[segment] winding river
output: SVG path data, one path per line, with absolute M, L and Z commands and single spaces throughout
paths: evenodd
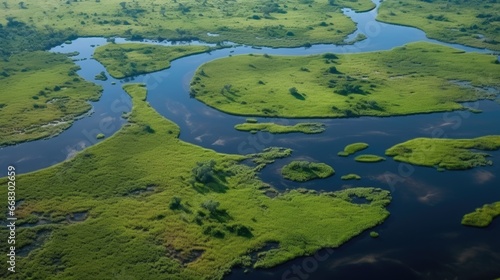
M 391 190 L 394 199 L 389 208 L 391 217 L 375 229 L 381 236 L 373 240 L 365 232 L 334 251 L 321 250 L 323 258 L 303 257 L 270 269 L 247 272 L 236 268 L 226 279 L 366 279 L 366 274 L 375 279 L 492 279 L 500 275 L 500 242 L 498 238 L 499 225 L 498 220 L 485 230 L 461 226 L 460 221 L 463 215 L 486 203 L 500 200 L 500 152 L 492 152 L 492 159 L 497 165 L 467 171 L 439 172 L 432 168 L 416 167 L 395 162 L 391 159 L 377 164 L 362 164 L 336 155 L 346 144 L 362 141 L 370 143 L 369 153 L 381 154 L 392 145 L 416 137 L 432 137 L 436 135 L 451 138 L 475 137 L 491 134 L 500 134 L 500 104 L 492 101 L 473 102 L 467 106 L 482 110 L 479 115 L 465 111 L 383 118 L 367 117 L 348 119 L 324 119 L 312 120 L 326 124 L 327 129 L 324 133 L 313 135 L 292 134 L 286 135 L 272 135 L 268 133 L 251 134 L 234 130 L 234 124 L 245 122 L 245 118 L 226 114 L 211 108 L 189 97 L 189 82 L 195 71 L 200 65 L 211 60 L 237 54 L 264 53 L 272 55 L 304 55 L 328 52 L 339 53 L 354 53 L 386 50 L 412 42 L 425 41 L 453 47 L 469 52 L 490 52 L 485 50 L 440 42 L 427 38 L 424 32 L 414 28 L 387 24 L 375 21 L 377 9 L 359 14 L 345 8 L 344 12 L 358 24 L 358 30 L 348 38 L 354 38 L 359 32 L 366 35 L 367 39 L 352 45 L 339 46 L 323 44 L 305 48 L 257 48 L 239 45 L 174 60 L 170 69 L 120 80 L 109 77 L 108 81 L 96 81 L 93 76 L 106 69 L 91 57 L 96 46 L 106 44 L 106 38 L 80 38 L 52 49 L 53 52 L 80 52 L 74 58 L 80 67 L 79 75 L 102 86 L 104 90 L 100 101 L 92 103 L 92 111 L 78 120 L 67 130 L 53 138 L 25 143 L 0 149 L 0 165 L 15 164 L 21 174 L 50 166 L 70 158 L 77 152 L 98 142 L 95 136 L 100 132 L 109 137 L 127 121 L 121 118 L 122 113 L 130 111 L 131 101 L 120 85 L 131 81 L 146 83 L 148 90 L 148 102 L 162 115 L 180 125 L 182 140 L 225 153 L 253 153 L 270 146 L 291 147 L 294 151 L 292 157 L 279 161 L 265 168 L 260 175 L 262 179 L 280 189 L 303 187 L 320 190 L 335 191 L 351 185 L 339 178 L 346 173 L 358 173 L 363 179 L 355 182 L 355 186 L 373 186 Z M 282 180 L 279 171 L 282 166 L 294 159 L 310 159 L 327 163 L 334 167 L 337 175 L 327 179 L 300 184 Z M 293 124 L 304 120 L 270 119 L 258 118 L 259 120 Z M 152 44 L 170 45 L 170 42 L 145 41 Z M 183 44 L 205 44 L 200 42 L 184 42 Z M 116 43 L 126 42 L 117 38 Z M 3 169 L 0 176 L 6 175 Z

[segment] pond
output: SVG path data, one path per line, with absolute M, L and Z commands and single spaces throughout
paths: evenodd
M 488 229 L 467 228 L 459 224 L 463 215 L 486 203 L 500 200 L 500 166 L 496 165 L 467 171 L 439 172 L 432 168 L 417 167 L 396 162 L 389 158 L 381 163 L 356 163 L 352 156 L 345 158 L 336 155 L 345 145 L 355 142 L 366 142 L 371 144 L 366 153 L 383 155 L 385 150 L 395 144 L 416 137 L 431 137 L 466 138 L 500 133 L 500 104 L 492 101 L 479 101 L 467 105 L 483 111 L 479 115 L 464 111 L 382 118 L 366 117 L 350 119 L 327 119 L 307 120 L 326 124 L 325 133 L 310 135 L 297 134 L 275 135 L 261 132 L 254 134 L 234 130 L 234 125 L 245 121 L 245 117 L 229 115 L 210 108 L 189 96 L 189 82 L 195 71 L 201 64 L 215 59 L 239 54 L 262 53 L 273 55 L 304 55 L 328 52 L 339 53 L 354 53 L 386 50 L 412 42 L 426 41 L 454 47 L 470 52 L 489 52 L 460 45 L 447 44 L 426 38 L 424 31 L 413 28 L 382 23 L 375 21 L 377 9 L 359 14 L 345 8 L 344 12 L 358 24 L 358 30 L 349 38 L 354 38 L 360 32 L 366 35 L 367 39 L 351 45 L 338 46 L 325 44 L 296 48 L 256 48 L 238 45 L 172 61 L 170 69 L 126 79 L 113 79 L 102 65 L 92 58 L 95 47 L 107 43 L 105 38 L 81 38 L 51 49 L 55 52 L 80 52 L 74 58 L 80 67 L 79 76 L 103 86 L 104 91 L 100 101 L 92 103 L 92 111 L 78 120 L 67 130 L 53 138 L 25 143 L 0 149 L 0 164 L 15 164 L 21 174 L 50 166 L 70 158 L 76 153 L 98 142 L 95 135 L 102 133 L 109 137 L 127 122 L 120 116 L 131 109 L 130 97 L 120 88 L 123 83 L 142 82 L 148 87 L 148 102 L 162 115 L 180 126 L 182 140 L 221 152 L 245 154 L 257 152 L 266 147 L 277 146 L 293 148 L 293 156 L 266 167 L 260 174 L 262 180 L 281 190 L 303 187 L 319 190 L 332 191 L 352 186 L 372 186 L 390 190 L 394 199 L 389 208 L 391 217 L 375 229 L 381 236 L 375 239 L 365 232 L 337 249 L 320 251 L 317 256 L 299 258 L 271 269 L 250 271 L 235 269 L 226 279 L 364 279 L 369 272 L 374 279 L 397 279 L 492 278 L 500 276 L 500 244 L 498 240 L 499 222 L 495 221 Z M 335 169 L 336 175 L 326 179 L 300 183 L 283 180 L 279 168 L 293 160 L 307 160 L 327 163 Z M 259 122 L 274 121 L 283 124 L 294 124 L 305 120 L 295 119 L 257 118 Z M 363 179 L 354 181 L 341 181 L 340 176 L 350 173 L 359 174 Z M 110 78 L 106 81 L 95 81 L 94 76 L 102 71 Z M 492 161 L 500 163 L 500 152 L 492 152 Z M 174 43 L 168 42 L 145 41 L 146 43 L 168 45 Z M 179 44 L 205 44 L 201 42 L 180 42 Z M 119 44 L 127 40 L 115 39 Z M 3 169 L 0 176 L 6 175 Z

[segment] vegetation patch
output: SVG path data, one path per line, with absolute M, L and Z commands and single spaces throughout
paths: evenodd
M 495 217 L 500 216 L 500 201 L 492 204 L 487 204 L 480 208 L 477 208 L 474 212 L 464 215 L 461 223 L 466 226 L 481 227 L 485 227 L 489 226 Z
M 468 53 L 451 48 L 429 43 L 420 42 L 386 51 L 367 53 L 338 55 L 329 53 L 321 55 L 301 56 L 242 55 L 214 60 L 199 67 L 191 83 L 191 95 L 208 105 L 224 112 L 238 115 L 299 118 L 322 117 L 392 116 L 458 110 L 466 110 L 460 102 L 496 98 L 496 94 L 475 90 L 469 86 L 464 86 L 453 81 L 467 81 L 475 87 L 489 87 L 500 88 L 500 64 L 494 64 L 494 57 L 488 54 Z
M 406 1 L 388 0 L 383 2 L 379 10 L 377 20 L 385 22 L 417 27 L 425 32 L 428 37 L 452 43 L 456 43 L 463 44 L 480 48 L 486 48 L 494 50 L 500 50 L 500 38 L 498 30 L 500 26 L 500 17 L 498 13 L 493 11 L 500 11 L 500 2 L 496 1 L 466 0 L 449 1 L 447 0 L 410 0 Z
M 346 174 L 341 177 L 342 180 L 360 180 L 361 178 L 362 177 L 356 174 Z
M 235 128 L 236 130 L 245 131 L 263 131 L 275 134 L 296 133 L 296 132 L 308 134 L 316 134 L 325 131 L 325 126 L 321 123 L 300 123 L 293 125 L 281 125 L 274 123 L 251 123 L 247 122 L 245 123 L 236 125 Z
M 488 159 L 489 155 L 481 151 L 490 151 L 500 149 L 500 136 L 485 136 L 472 139 L 448 139 L 426 138 L 416 138 L 396 145 L 386 150 L 386 155 L 393 157 L 395 161 L 400 161 L 423 166 L 435 167 L 439 169 L 458 170 L 468 169 L 480 166 L 492 165 L 492 161 Z
M 281 172 L 284 178 L 294 181 L 301 182 L 307 181 L 320 178 L 325 178 L 331 176 L 335 173 L 334 169 L 328 165 L 323 163 L 317 163 L 305 161 L 293 161 L 282 168 Z
M 15 54 L 5 59 L 0 60 L 0 120 L 0 146 L 14 144 L 53 136 L 70 127 L 75 117 L 88 111 L 91 107 L 89 100 L 96 101 L 100 97 L 101 87 L 84 80 L 75 73 L 80 68 L 72 62 L 66 55 L 37 51 L 35 52 Z
M 100 72 L 100 73 L 95 76 L 96 81 L 97 80 L 106 81 L 108 78 L 105 72 L 103 71 Z
M 379 237 L 379 233 L 375 232 L 376 231 L 371 231 L 370 233 L 370 237 L 374 238 L 378 238 Z
M 104 65 L 109 74 L 115 78 L 121 78 L 158 71 L 170 67 L 170 62 L 178 58 L 208 51 L 210 48 L 206 46 L 166 46 L 150 45 L 134 43 L 117 44 L 111 43 L 97 48 L 94 54 L 94 58 Z
M 359 142 L 357 143 L 350 144 L 345 147 L 343 151 L 339 152 L 338 155 L 341 156 L 345 157 L 355 153 L 362 150 L 366 149 L 370 146 L 366 143 Z
M 364 155 L 360 155 L 356 157 L 355 156 L 355 161 L 359 162 L 370 163 L 374 163 L 378 162 L 385 161 L 385 158 L 377 155 L 365 154 Z
M 78 154 L 72 159 L 45 169 L 16 177 L 18 185 L 30 187 L 16 189 L 16 199 L 24 202 L 17 207 L 17 218 L 33 222 L 37 217 L 50 217 L 51 221 L 78 220 L 74 222 L 18 228 L 15 249 L 31 248 L 27 257 L 16 258 L 16 266 L 24 268 L 17 271 L 15 277 L 21 279 L 51 279 L 56 274 L 58 278 L 84 278 L 89 275 L 96 279 L 128 278 L 141 279 L 163 279 L 167 274 L 170 279 L 220 279 L 235 266 L 271 267 L 300 256 L 309 255 L 322 248 L 336 248 L 353 237 L 383 222 L 389 214 L 386 208 L 390 201 L 389 192 L 370 188 L 358 190 L 373 198 L 369 204 L 360 205 L 349 202 L 344 191 L 327 193 L 292 191 L 269 197 L 260 190 L 268 185 L 256 178 L 255 169 L 239 163 L 251 156 L 220 154 L 179 140 L 179 127 L 161 116 L 146 102 L 146 89 L 143 85 L 132 84 L 123 86 L 132 97 L 133 106 L 128 124 L 112 136 Z M 287 153 L 282 150 L 273 149 L 260 158 L 267 160 Z M 271 243 L 280 244 L 258 254 L 254 263 L 250 262 L 252 253 Z M 47 239 L 36 238 L 42 227 L 51 227 Z M 0 276 L 8 280 L 7 262 L 0 265 Z M 128 195 L 137 191 L 146 190 L 152 186 L 154 190 L 145 195 Z M 4 227 L 0 229 L 0 239 L 7 240 L 8 229 Z M 7 252 L 7 242 L 1 242 L 0 250 Z M 0 196 L 7 197 L 7 188 L 1 188 Z M 0 185 L 7 185 L 7 178 L 0 178 Z M 7 208 L 7 200 L 1 200 L 0 207 Z M 6 212 L 0 212 L 0 219 L 6 219 Z M 199 182 L 207 182 L 203 188 L 198 187 Z M 29 247 L 38 242 L 42 243 L 34 247 Z

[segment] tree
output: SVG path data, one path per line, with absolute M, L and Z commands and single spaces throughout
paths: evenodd
M 215 214 L 217 211 L 220 204 L 218 201 L 208 200 L 204 202 L 203 202 L 201 206 L 207 210 L 212 214 Z
M 126 9 L 126 2 L 120 2 L 119 5 L 123 8 L 121 9 Z
M 160 9 L 160 14 L 164 17 L 165 17 L 166 9 L 163 5 Z
M 210 181 L 213 177 L 213 169 L 215 166 L 216 162 L 212 158 L 212 160 L 205 162 L 198 162 L 196 167 L 192 170 L 194 176 L 197 181 L 201 183 L 206 183 Z
M 178 209 L 180 208 L 181 204 L 181 198 L 180 198 L 176 196 L 172 197 L 172 198 L 170 202 L 169 207 L 169 208 L 173 210 Z
M 26 5 L 25 7 L 25 3 L 26 2 L 22 1 L 18 3 L 20 8 L 23 9 L 27 9 Z

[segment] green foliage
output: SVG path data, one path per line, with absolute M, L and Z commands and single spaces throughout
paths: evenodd
M 461 222 L 463 225 L 477 227 L 486 227 L 490 225 L 494 218 L 500 215 L 500 201 L 492 204 L 487 204 L 480 208 L 477 208 L 474 212 L 464 215 L 464 216 Z
M 311 180 L 319 178 L 325 178 L 331 176 L 335 173 L 334 169 L 328 165 L 323 163 L 317 163 L 305 161 L 293 161 L 282 168 L 281 172 L 284 178 L 295 181 L 302 182 Z
M 360 180 L 361 178 L 362 177 L 356 174 L 346 174 L 341 177 L 342 180 Z
M 385 161 L 385 158 L 377 155 L 365 154 L 364 155 L 360 155 L 356 157 L 355 156 L 355 161 L 359 162 L 370 163 L 374 163 L 378 162 Z
M 105 137 L 105 135 L 101 133 L 100 133 L 96 135 L 96 138 L 99 139 L 104 139 Z
M 472 139 L 450 139 L 428 138 L 416 138 L 396 145 L 386 150 L 386 155 L 393 157 L 395 161 L 400 161 L 418 165 L 433 167 L 440 169 L 456 170 L 473 168 L 479 166 L 492 165 L 492 161 L 488 159 L 489 155 L 475 150 L 489 151 L 490 150 L 496 150 L 500 148 L 500 136 L 485 136 Z
M 208 51 L 210 47 L 202 46 L 162 46 L 133 43 L 128 43 L 124 44 L 109 44 L 99 47 L 95 50 L 94 57 L 105 66 L 110 75 L 116 78 L 122 78 L 162 70 L 170 67 L 170 62 L 178 58 Z
M 211 160 L 204 162 L 198 162 L 197 165 L 192 171 L 195 180 L 201 183 L 206 183 L 213 179 L 214 173 L 214 168 L 216 163 L 215 160 L 211 159 Z
M 324 124 L 320 123 L 299 123 L 291 126 L 285 125 L 281 125 L 274 123 L 250 123 L 247 121 L 246 123 L 240 124 L 235 125 L 235 129 L 242 131 L 264 131 L 275 134 L 281 134 L 298 132 L 308 134 L 316 134 L 325 131 Z
M 292 153 L 292 149 L 279 147 L 268 147 L 270 148 L 265 148 L 262 152 L 248 155 L 247 157 L 251 159 L 254 163 L 259 165 L 259 168 L 263 168 L 265 165 L 269 164 L 274 163 L 275 160 L 278 159 L 289 157 Z
M 452 48 L 429 43 L 420 42 L 411 44 L 388 51 L 341 55 L 330 54 L 306 56 L 275 56 L 268 58 L 262 55 L 243 55 L 213 60 L 201 66 L 195 75 L 191 84 L 191 91 L 196 92 L 195 98 L 216 109 L 232 114 L 250 116 L 307 118 L 312 117 L 390 116 L 449 111 L 464 109 L 462 102 L 483 99 L 494 99 L 496 95 L 480 89 L 486 87 L 500 88 L 499 64 L 493 64 L 491 54 L 466 53 Z M 221 92 L 221 88 L 227 84 L 231 84 L 231 93 Z M 472 86 L 467 87 L 455 81 L 470 82 Z M 305 68 L 309 71 L 300 70 Z
M 417 27 L 425 32 L 428 37 L 452 43 L 456 43 L 463 44 L 480 48 L 486 48 L 494 50 L 500 50 L 500 39 L 498 29 L 500 22 L 500 15 L 491 11 L 496 11 L 500 10 L 500 2 L 495 0 L 491 1 L 471 0 L 458 0 L 454 1 L 444 0 L 435 0 L 431 1 L 413 0 L 402 1 L 394 0 L 385 0 L 380 8 L 377 20 L 392 23 Z
M 376 231 L 371 231 L 370 233 L 370 237 L 374 238 L 378 238 L 379 237 L 379 233 L 375 232 Z
M 359 151 L 361 151 L 368 148 L 369 146 L 367 143 L 360 142 L 356 143 L 350 144 L 345 147 L 343 151 L 339 152 L 338 155 L 341 156 L 345 157 L 353 154 Z
M 100 73 L 95 76 L 96 81 L 97 80 L 106 81 L 108 78 L 105 72 L 103 71 L 100 72 Z
M 132 97 L 133 106 L 128 125 L 112 136 L 78 154 L 72 159 L 43 170 L 18 176 L 16 184 L 29 187 L 16 189 L 16 198 L 25 202 L 15 211 L 19 219 L 34 220 L 32 214 L 51 217 L 50 224 L 18 229 L 19 249 L 36 244 L 36 249 L 29 249 L 29 257 L 16 259 L 16 267 L 23 267 L 14 274 L 7 274 L 6 263 L 0 265 L 0 277 L 22 279 L 81 278 L 106 279 L 120 278 L 149 279 L 163 279 L 167 274 L 169 279 L 221 279 L 233 267 L 248 262 L 251 253 L 271 242 L 277 242 L 279 246 L 258 256 L 254 267 L 271 267 L 300 256 L 309 255 L 322 248 L 339 246 L 358 234 L 383 222 L 390 215 L 386 209 L 390 196 L 374 189 L 362 189 L 357 191 L 371 197 L 370 203 L 361 205 L 348 202 L 346 191 L 338 192 L 290 191 L 270 199 L 261 189 L 266 184 L 258 179 L 254 169 L 237 163 L 250 156 L 220 154 L 179 140 L 179 127 L 163 118 L 145 102 L 146 92 L 144 85 L 130 84 L 123 87 Z M 214 159 L 217 179 L 223 181 L 227 188 L 225 192 L 211 191 L 201 192 L 189 185 L 195 167 Z M 65 216 L 87 210 L 88 219 L 78 222 L 67 223 Z M 272 149 L 265 152 L 261 159 L 269 159 L 275 156 L 289 154 L 289 150 Z M 206 207 L 215 210 L 213 215 L 200 205 L 212 200 L 218 207 Z M 8 231 L 4 226 L 0 231 L 0 239 L 7 240 Z M 183 198 L 177 209 L 170 209 L 169 201 L 177 208 L 179 200 L 173 197 Z M 148 124 L 156 133 L 143 132 Z M 0 207 L 5 209 L 8 200 L 0 200 Z M 0 196 L 6 197 L 7 188 L 1 188 Z M 0 249 L 6 252 L 6 242 L 1 242 Z M 6 185 L 7 178 L 0 178 L 0 185 Z M 5 213 L 1 212 L 0 218 L 5 219 Z
M 0 146 L 14 144 L 53 136 L 70 127 L 75 117 L 88 111 L 91 107 L 87 100 L 95 101 L 99 98 L 101 90 L 97 85 L 88 82 L 78 77 L 75 72 L 79 69 L 66 55 L 37 51 L 34 52 L 15 54 L 8 58 L 0 60 L 0 82 L 1 86 L 0 91 Z

